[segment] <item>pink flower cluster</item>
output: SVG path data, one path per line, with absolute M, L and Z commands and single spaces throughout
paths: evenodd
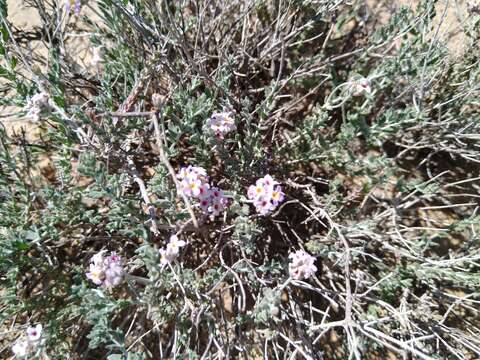
M 220 113 L 215 113 L 208 119 L 206 123 L 219 139 L 223 139 L 227 133 L 236 130 L 236 127 L 233 116 L 233 112 L 222 112 Z
M 224 194 L 222 190 L 216 187 L 211 187 L 213 188 L 209 188 L 205 196 L 200 199 L 200 207 L 206 214 L 210 214 L 212 216 L 217 216 L 221 214 L 226 208 L 228 204 L 228 201 Z
M 269 213 L 275 209 L 284 199 L 284 194 L 281 187 L 270 175 L 267 175 L 262 178 L 258 179 L 255 184 L 250 186 L 248 189 L 247 195 L 248 199 L 252 200 L 255 207 L 258 213 L 265 215 Z
M 29 354 L 35 351 L 40 342 L 41 338 L 42 330 L 43 328 L 41 324 L 38 324 L 34 327 L 28 327 L 26 331 L 26 339 L 24 338 L 17 340 L 12 347 L 12 351 L 15 355 L 15 356 L 20 358 L 25 357 Z
M 177 178 L 180 182 L 181 187 L 181 191 L 187 196 L 198 198 L 202 198 L 207 194 L 209 187 L 208 181 L 208 177 L 206 171 L 201 167 L 197 167 L 189 165 L 188 167 L 182 167 L 177 174 Z
M 170 238 L 169 242 L 166 247 L 159 250 L 160 256 L 160 262 L 163 266 L 168 264 L 175 260 L 175 259 L 179 254 L 180 248 L 184 247 L 186 244 L 186 242 L 178 239 L 177 235 L 173 234 Z
M 104 255 L 105 251 L 101 251 L 92 257 L 89 270 L 86 274 L 87 278 L 97 285 L 101 285 L 107 287 L 111 287 L 119 285 L 123 281 L 125 274 L 122 261 L 120 257 L 115 252 L 111 252 L 109 256 L 105 257 Z
M 306 279 L 314 275 L 318 268 L 314 264 L 315 258 L 302 250 L 299 250 L 289 255 L 290 262 L 289 267 L 289 273 L 292 278 L 296 280 Z
M 186 195 L 198 199 L 200 208 L 207 214 L 213 216 L 217 216 L 225 210 L 228 204 L 228 201 L 222 190 L 216 187 L 210 187 L 208 181 L 208 177 L 205 170 L 200 167 L 187 166 L 189 167 L 182 167 L 177 175 L 181 185 L 181 191 Z

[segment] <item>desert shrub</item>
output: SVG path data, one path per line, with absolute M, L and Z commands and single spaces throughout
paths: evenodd
M 411 7 L 385 3 L 386 14 L 375 13 L 373 3 L 321 0 L 169 1 L 149 0 L 23 1 L 39 15 L 39 25 L 19 29 L 8 16 L 12 5 L 0 0 L 2 103 L 11 118 L 26 121 L 20 130 L 0 126 L 0 257 L 2 358 L 22 354 L 54 359 L 158 359 L 261 358 L 354 359 L 394 357 L 472 359 L 480 357 L 479 319 L 480 199 L 479 8 L 471 6 L 461 24 L 462 55 L 453 54 L 441 37 L 451 4 L 425 0 Z

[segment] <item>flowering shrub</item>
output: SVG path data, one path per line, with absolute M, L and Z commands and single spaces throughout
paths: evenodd
M 479 201 L 480 147 L 479 62 L 480 14 L 462 2 L 414 1 L 410 7 L 394 2 L 307 0 L 184 1 L 42 0 L 0 1 L 0 74 L 2 81 L 0 143 L 0 358 L 141 360 L 152 359 L 451 359 L 480 359 L 478 332 L 480 228 Z M 14 22 L 17 3 L 26 5 L 38 18 L 21 25 Z M 446 39 L 454 37 L 463 47 L 458 55 Z

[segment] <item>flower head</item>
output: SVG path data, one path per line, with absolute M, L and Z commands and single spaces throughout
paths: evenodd
M 200 208 L 207 214 L 211 215 L 213 217 L 220 215 L 225 210 L 228 205 L 228 201 L 223 191 L 217 187 L 213 187 L 208 189 L 202 197 L 199 204 Z
M 185 195 L 193 197 L 199 197 L 201 190 L 200 190 L 203 185 L 201 181 L 202 180 L 196 179 L 185 178 L 181 183 L 182 187 L 182 189 Z
M 217 137 L 220 139 L 223 139 L 227 133 L 236 130 L 236 126 L 233 117 L 233 112 L 222 112 L 218 113 L 215 113 L 208 119 L 206 123 Z
M 89 272 L 86 273 L 87 278 L 97 285 L 101 285 L 107 287 L 112 287 L 121 284 L 124 278 L 125 272 L 121 258 L 113 251 L 109 256 L 105 256 L 105 251 L 101 251 L 93 256 L 89 268 Z
M 43 328 L 41 324 L 37 324 L 36 326 L 29 326 L 26 330 L 25 335 L 21 336 L 12 346 L 12 351 L 16 357 L 23 358 L 27 357 L 31 353 L 35 351 L 41 341 Z
M 105 276 L 104 285 L 107 287 L 111 287 L 116 286 L 122 283 L 124 276 L 124 269 L 120 257 L 113 251 L 110 256 L 106 258 L 105 263 L 106 263 Z
M 30 342 L 36 342 L 40 339 L 42 332 L 42 325 L 40 324 L 38 324 L 34 327 L 28 327 L 26 331 L 28 340 Z
M 219 215 L 224 211 L 228 204 L 228 200 L 222 195 L 222 196 L 217 198 L 213 197 L 211 199 L 211 204 L 208 209 L 209 213 L 214 217 Z
M 198 199 L 199 201 L 198 205 L 204 213 L 213 216 L 217 216 L 225 210 L 228 204 L 228 202 L 222 190 L 216 187 L 211 187 L 208 181 L 208 177 L 204 168 L 189 166 L 187 167 L 182 167 L 176 175 L 176 176 L 180 181 L 180 190 L 186 195 Z
M 290 262 L 289 267 L 289 273 L 292 278 L 296 280 L 306 279 L 314 275 L 318 268 L 314 264 L 315 258 L 302 250 L 297 251 L 289 255 Z
M 208 183 L 208 177 L 204 168 L 198 167 L 189 166 L 187 167 L 182 167 L 176 176 L 180 180 L 181 190 L 185 195 L 192 197 L 199 198 L 203 196 L 207 191 L 209 187 Z
M 262 178 L 258 179 L 257 180 L 254 185 L 250 185 L 247 191 L 247 196 L 253 203 L 258 213 L 262 215 L 266 215 L 275 209 L 284 199 L 284 194 L 280 185 L 276 185 L 279 183 L 274 180 L 272 176 L 267 175 Z

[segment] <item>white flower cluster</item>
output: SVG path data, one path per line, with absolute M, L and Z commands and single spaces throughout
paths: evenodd
M 41 324 L 38 324 L 34 327 L 28 327 L 26 331 L 26 339 L 23 337 L 15 342 L 12 347 L 12 351 L 15 355 L 15 356 L 20 358 L 24 358 L 28 355 L 35 352 L 37 348 L 41 341 L 41 336 L 43 328 Z
M 205 169 L 198 167 L 189 166 L 181 168 L 177 176 L 181 185 L 181 191 L 186 195 L 198 199 L 200 208 L 204 211 L 204 213 L 214 217 L 220 215 L 226 208 L 229 203 L 222 190 L 216 187 L 210 187 Z
M 107 287 L 111 287 L 119 285 L 123 281 L 125 274 L 121 258 L 113 251 L 109 256 L 105 257 L 104 255 L 105 251 L 101 251 L 92 257 L 89 272 L 86 273 L 87 278 L 97 285 L 101 285 Z
M 51 111 L 50 97 L 47 93 L 43 92 L 36 94 L 28 100 L 27 104 L 25 108 L 27 111 L 27 117 L 34 121 L 38 122 L 41 116 L 48 115 Z
M 180 248 L 185 246 L 186 242 L 182 240 L 179 240 L 177 236 L 175 234 L 170 237 L 170 238 L 169 242 L 166 247 L 159 250 L 160 254 L 160 263 L 164 266 L 174 261 L 175 259 L 179 254 Z
M 302 250 L 299 250 L 289 255 L 290 262 L 289 267 L 289 273 L 292 278 L 296 280 L 306 279 L 314 275 L 318 268 L 314 264 L 315 258 Z
M 233 116 L 233 112 L 221 112 L 219 113 L 215 113 L 208 119 L 206 123 L 217 137 L 222 140 L 225 136 L 225 135 L 232 131 L 236 130 L 235 122 Z

